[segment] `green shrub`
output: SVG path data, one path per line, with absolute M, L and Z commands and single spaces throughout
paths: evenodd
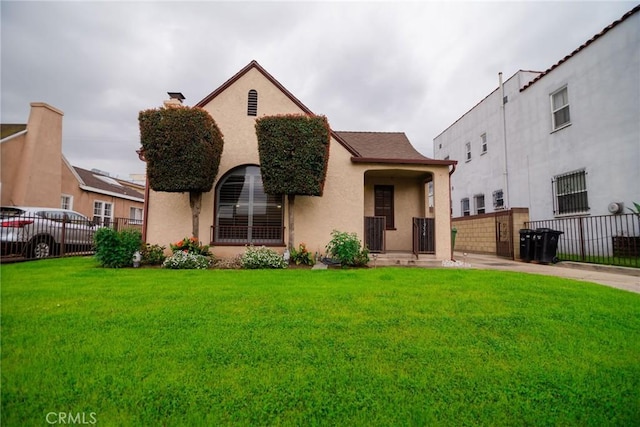
M 139 113 L 139 123 L 142 152 L 147 163 L 147 175 L 151 189 L 156 191 L 175 192 L 205 192 L 210 191 L 217 174 L 224 143 L 222 133 L 209 113 L 202 108 L 182 106 L 144 110 Z
M 162 265 L 163 268 L 174 269 L 206 269 L 210 267 L 212 263 L 211 257 L 180 251 L 179 251 L 165 259 Z
M 116 231 L 110 228 L 100 228 L 94 236 L 94 241 L 96 249 L 95 257 L 103 267 L 114 268 L 130 267 L 133 263 L 133 254 L 140 249 L 142 244 L 141 232 L 129 228 L 121 231 Z
M 241 264 L 244 269 L 273 269 L 286 268 L 287 264 L 283 257 L 275 251 L 264 246 L 257 248 L 253 246 L 248 246 L 241 258 Z
M 202 245 L 198 238 L 194 237 L 189 238 L 185 237 L 183 240 L 179 241 L 174 244 L 170 244 L 170 248 L 174 254 L 178 252 L 185 252 L 195 254 L 197 255 L 210 256 L 209 247 L 208 245 Z
M 341 232 L 335 229 L 331 234 L 332 238 L 326 247 L 327 253 L 332 257 L 338 260 L 342 266 L 365 266 L 369 261 L 369 252 L 367 248 L 362 248 L 360 240 L 358 238 L 356 233 Z
M 166 258 L 164 251 L 167 247 L 156 245 L 158 244 L 151 245 L 147 243 L 142 245 L 140 249 L 141 257 L 141 263 L 144 265 L 161 265 Z
M 298 249 L 292 248 L 290 254 L 291 263 L 292 261 L 297 265 L 303 264 L 306 265 L 315 265 L 315 260 L 312 254 L 306 249 L 306 245 L 304 243 L 300 243 Z
M 266 194 L 289 194 L 322 196 L 328 163 L 330 143 L 330 129 L 326 116 L 314 116 L 299 114 L 289 114 L 287 115 L 264 116 L 257 119 L 255 125 L 263 184 Z

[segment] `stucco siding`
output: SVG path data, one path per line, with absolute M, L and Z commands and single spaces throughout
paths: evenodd
M 589 210 L 583 213 L 593 215 L 607 215 L 609 202 L 622 202 L 627 206 L 640 199 L 638 184 L 640 178 L 640 98 L 640 12 L 636 12 L 546 72 L 535 82 L 527 84 L 537 73 L 519 71 L 504 83 L 507 99 L 502 116 L 501 92 L 498 88 L 433 140 L 435 157 L 440 159 L 446 156 L 459 161 L 457 172 L 451 177 L 453 217 L 462 216 L 461 200 L 469 197 L 471 214 L 475 214 L 474 195 L 484 193 L 486 212 L 493 212 L 492 193 L 501 188 L 505 193 L 505 206 L 528 206 L 531 220 L 554 218 L 554 194 L 552 182 L 556 176 L 576 171 L 585 171 Z M 552 129 L 551 94 L 565 87 L 568 93 L 570 125 L 556 130 Z M 488 152 L 482 156 L 477 153 L 478 138 L 484 131 L 488 135 Z M 465 143 L 472 141 L 472 160 L 465 160 Z

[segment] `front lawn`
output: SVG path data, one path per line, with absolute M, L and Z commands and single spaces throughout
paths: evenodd
M 536 275 L 464 269 L 427 269 L 391 268 L 313 271 L 301 269 L 245 271 L 227 270 L 101 269 L 91 257 L 46 260 L 1 266 L 2 326 L 2 426 L 44 425 L 60 416 L 87 424 L 122 426 L 129 425 L 326 425 L 330 426 L 475 425 L 640 425 L 640 295 L 593 284 Z

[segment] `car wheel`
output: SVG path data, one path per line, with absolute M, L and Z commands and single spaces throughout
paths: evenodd
M 28 256 L 31 258 L 46 258 L 54 254 L 54 247 L 51 239 L 46 237 L 40 237 L 33 240 L 29 247 Z

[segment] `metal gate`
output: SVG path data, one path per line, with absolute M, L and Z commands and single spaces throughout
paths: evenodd
M 419 254 L 430 254 L 435 253 L 435 219 L 431 218 L 423 218 L 413 217 L 413 252 L 416 256 Z
M 373 217 L 365 217 L 365 244 L 370 252 L 379 253 L 385 252 L 385 240 L 386 218 L 385 216 L 375 216 Z
M 513 235 L 513 215 L 511 210 L 495 213 L 495 224 L 496 246 L 496 255 L 504 258 L 514 259 Z

